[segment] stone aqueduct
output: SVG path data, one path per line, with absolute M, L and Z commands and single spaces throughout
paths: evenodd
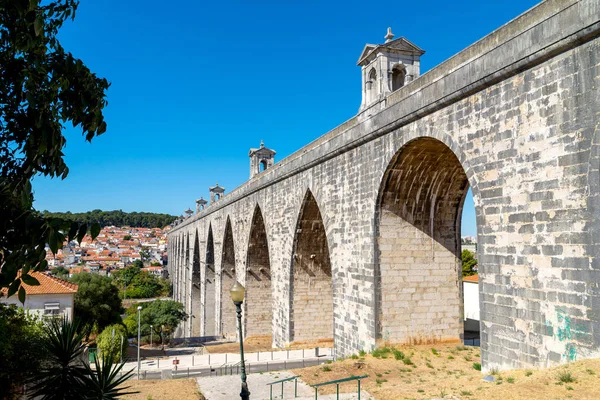
M 236 279 L 247 287 L 243 324 L 246 336 L 272 334 L 273 345 L 281 348 L 294 341 L 333 337 L 338 356 L 375 348 L 381 342 L 460 342 L 463 331 L 460 255 L 460 225 L 463 200 L 470 186 L 476 207 L 480 276 L 481 352 L 484 369 L 541 366 L 600 355 L 600 0 L 550 0 L 543 2 L 425 74 L 418 76 L 420 49 L 403 38 L 366 46 L 359 62 L 363 72 L 363 102 L 358 115 L 283 160 L 256 174 L 246 183 L 187 218 L 179 220 L 169 234 L 169 273 L 174 285 L 174 298 L 184 303 L 192 318 L 180 327 L 180 336 L 235 335 L 236 324 L 228 290 Z

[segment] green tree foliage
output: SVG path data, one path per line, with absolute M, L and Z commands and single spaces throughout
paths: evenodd
M 128 336 L 127 331 L 125 326 L 120 324 L 114 324 L 106 327 L 96 339 L 96 342 L 102 358 L 111 357 L 116 360 L 127 354 L 127 348 L 128 344 L 127 340 Z
M 462 276 L 469 276 L 473 275 L 477 273 L 473 268 L 477 265 L 477 261 L 474 254 L 468 250 L 463 250 L 461 256 L 462 254 Z
M 40 369 L 30 381 L 30 398 L 39 398 L 51 400 L 70 400 L 115 399 L 134 392 L 124 392 L 128 387 L 122 388 L 123 383 L 132 375 L 133 370 L 128 371 L 121 377 L 117 376 L 123 367 L 124 363 L 115 363 L 113 356 L 105 357 L 100 364 L 96 358 L 95 369 L 90 368 L 83 360 L 85 346 L 82 342 L 83 336 L 79 331 L 79 325 L 65 319 L 61 321 L 53 320 L 46 328 L 42 338 L 41 346 L 46 352 Z
M 183 321 L 187 320 L 188 316 L 184 311 L 184 304 L 171 300 L 156 300 L 148 303 L 142 303 L 142 307 L 140 318 L 141 324 L 140 328 L 143 334 L 149 334 L 151 325 L 153 331 L 160 339 L 162 344 L 164 344 L 164 336 L 168 336 L 172 334 L 178 325 Z
M 130 235 L 125 235 L 123 238 L 124 241 L 130 241 L 132 238 L 132 236 Z
M 82 328 L 89 334 L 95 326 L 99 333 L 107 326 L 113 324 L 121 322 L 120 312 L 122 305 L 118 287 L 113 284 L 110 277 L 95 274 L 83 273 L 73 275 L 71 281 L 79 285 L 78 291 L 75 296 L 74 311 L 82 323 Z
M 87 141 L 105 132 L 106 126 L 102 111 L 106 104 L 105 93 L 109 85 L 106 79 L 99 78 L 86 67 L 83 62 L 64 50 L 57 38 L 58 30 L 67 19 L 74 17 L 78 2 L 74 0 L 41 1 L 37 0 L 0 0 L 0 216 L 0 287 L 8 287 L 9 296 L 17 292 L 20 300 L 24 302 L 25 294 L 21 282 L 33 285 L 39 284 L 28 272 L 46 270 L 45 243 L 55 254 L 62 245 L 65 238 L 82 240 L 90 225 L 40 215 L 33 207 L 32 178 L 37 175 L 66 178 L 69 172 L 62 150 L 66 143 L 63 133 L 64 125 L 69 124 L 81 130 Z M 92 224 L 90 234 L 95 238 L 100 230 L 99 224 Z
M 20 399 L 19 389 L 41 366 L 40 359 L 44 357 L 44 351 L 41 345 L 42 323 L 28 316 L 20 309 L 13 305 L 0 304 L 0 399 Z
M 149 298 L 167 296 L 170 294 L 170 283 L 167 279 L 159 278 L 145 271 L 141 271 L 137 266 L 133 265 L 117 271 L 116 270 L 113 274 L 115 281 L 120 288 L 120 293 L 126 292 L 125 293 L 126 298 Z
M 52 274 L 62 279 L 64 279 L 68 278 L 69 272 L 70 271 L 62 266 L 59 266 L 54 268 L 51 271 Z
M 140 253 L 140 256 L 143 263 L 147 263 L 150 260 L 151 256 L 151 255 L 148 249 L 146 248 L 142 248 L 139 253 Z
M 177 217 L 167 214 L 140 212 L 135 212 L 127 213 L 120 210 L 110 211 L 95 210 L 82 213 L 56 212 L 43 211 L 43 215 L 47 217 L 54 217 L 88 224 L 97 223 L 101 226 L 123 226 L 152 228 L 162 228 L 173 222 Z M 130 240 L 131 238 L 124 240 Z
M 142 261 L 138 259 L 135 259 L 132 265 L 139 270 L 140 269 L 144 267 L 144 265 Z

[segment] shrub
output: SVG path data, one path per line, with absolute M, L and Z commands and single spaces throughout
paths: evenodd
M 107 326 L 97 338 L 96 340 L 98 349 L 102 358 L 105 358 L 111 356 L 116 360 L 120 359 L 122 354 L 126 355 L 128 345 L 126 328 L 123 325 L 117 324 Z
M 480 371 L 481 371 L 481 364 L 479 363 L 473 363 L 472 365 L 475 370 Z
M 325 372 L 330 372 L 332 370 L 331 367 L 327 366 L 325 366 L 321 369 Z
M 452 360 L 455 358 L 452 356 L 448 356 L 448 360 Z
M 438 354 L 439 356 L 439 353 L 436 349 L 432 348 L 431 350 L 432 354 L 437 356 Z
M 396 349 L 394 349 L 393 352 L 394 356 L 396 360 L 401 360 L 405 358 L 405 356 L 403 352 Z
M 558 377 L 559 381 L 563 383 L 572 383 L 576 382 L 576 380 L 572 374 L 568 371 L 561 371 L 560 373 L 559 371 Z
M 376 358 L 387 358 L 387 356 L 392 350 L 388 347 L 384 347 L 380 349 L 376 349 L 372 352 L 372 356 Z
M 512 377 L 508 377 L 506 381 L 511 384 L 513 384 L 515 381 L 516 380 Z
M 414 365 L 414 364 L 410 358 L 411 357 L 404 357 L 402 360 L 405 365 Z
M 525 376 L 527 376 L 527 377 L 532 375 L 534 373 L 531 371 L 526 371 Z
M 364 350 L 360 350 L 359 352 L 359 356 L 361 357 L 365 357 L 366 356 L 366 352 Z

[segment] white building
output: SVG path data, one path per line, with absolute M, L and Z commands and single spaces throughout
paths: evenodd
M 26 299 L 24 305 L 19 301 L 16 293 L 10 297 L 6 297 L 8 293 L 7 288 L 2 288 L 2 297 L 0 297 L 0 303 L 7 304 L 14 304 L 32 313 L 47 317 L 60 316 L 65 316 L 71 320 L 73 319 L 74 297 L 78 289 L 78 285 L 41 272 L 31 272 L 30 275 L 39 281 L 40 285 L 36 286 L 30 286 L 23 283 L 26 293 Z
M 463 277 L 464 305 L 464 331 L 480 332 L 480 328 L 479 323 L 480 319 L 479 300 L 479 290 L 478 275 L 469 276 Z

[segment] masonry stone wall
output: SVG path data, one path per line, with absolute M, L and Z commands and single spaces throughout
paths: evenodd
M 463 200 L 468 188 L 468 181 L 462 166 L 452 151 L 441 142 L 430 138 L 424 138 L 407 143 L 390 164 L 381 189 L 378 244 L 379 267 L 376 271 L 377 289 L 376 293 L 380 338 L 387 342 L 414 343 L 443 342 L 458 342 L 462 338 L 463 330 L 462 306 L 460 286 L 461 269 L 460 258 L 460 220 Z
M 415 249 L 434 259 L 417 261 L 429 273 L 422 282 L 439 275 L 440 285 L 420 286 L 419 275 L 412 270 L 403 287 L 414 288 L 422 308 L 405 320 L 416 332 L 395 330 L 395 340 L 405 340 L 416 334 L 433 338 L 456 337 L 463 315 L 457 304 L 461 296 L 457 275 L 459 270 L 458 247 L 452 243 L 456 236 L 465 186 L 446 184 L 446 192 L 432 183 L 425 186 L 433 193 L 447 193 L 447 203 L 432 208 L 430 198 L 400 185 L 389 191 L 406 204 L 426 205 L 418 223 L 410 219 L 385 199 L 386 180 L 402 155 L 426 149 L 425 139 L 440 142 L 448 160 L 452 151 L 473 192 L 477 218 L 480 277 L 481 348 L 483 368 L 539 367 L 600 355 L 600 237 L 599 162 L 600 2 L 596 0 L 548 0 L 382 100 L 382 104 L 364 112 L 258 175 L 196 215 L 183 221 L 170 232 L 169 274 L 174 278 L 174 298 L 186 301 L 184 261 L 185 235 L 198 229 L 201 249 L 211 227 L 214 235 L 214 264 L 218 272 L 229 262 L 223 249 L 226 221 L 230 219 L 236 278 L 246 285 L 249 241 L 253 214 L 258 204 L 262 211 L 269 250 L 271 277 L 273 345 L 282 347 L 294 340 L 295 248 L 306 193 L 310 191 L 319 210 L 330 263 L 333 304 L 333 335 L 338 356 L 375 348 L 384 326 L 396 327 L 406 300 L 389 297 L 387 271 L 405 271 L 414 254 L 398 255 L 386 270 L 385 253 L 409 243 L 383 243 L 386 222 L 396 218 L 396 232 L 411 236 Z M 225 302 L 231 302 L 228 294 L 215 300 L 215 327 L 231 316 Z M 224 287 L 217 275 L 216 294 Z M 423 330 L 425 320 L 430 319 L 431 331 Z M 252 323 L 247 311 L 244 316 L 246 327 Z M 434 221 L 433 235 L 426 225 Z M 320 235 L 310 234 L 314 243 Z
M 224 237 L 220 275 L 221 288 L 220 292 L 221 310 L 221 322 L 220 333 L 226 337 L 235 338 L 237 329 L 237 316 L 234 305 L 231 299 L 229 291 L 236 281 L 236 272 L 235 249 L 231 224 L 229 219 L 225 229 L 225 237 Z
M 216 280 L 214 254 L 214 246 L 213 242 L 212 229 L 209 229 L 206 245 L 205 256 L 206 254 L 205 268 L 200 271 L 205 272 L 201 278 L 204 285 L 202 289 L 203 300 L 202 301 L 203 318 L 202 322 L 203 332 L 201 332 L 202 336 L 216 336 L 216 321 L 215 317 L 216 297 Z
M 310 191 L 306 194 L 297 226 L 292 265 L 293 285 L 291 289 L 292 293 L 290 340 L 294 342 L 331 338 L 333 333 L 333 307 L 332 274 L 326 235 L 321 215 L 315 198 Z
M 269 255 L 268 242 L 262 214 L 258 206 L 254 213 L 250 235 L 250 240 L 248 249 L 246 279 L 245 285 L 247 293 L 245 301 L 245 318 L 246 323 L 245 334 L 247 337 L 252 336 L 271 336 L 273 329 L 272 323 L 273 317 L 273 308 L 272 310 L 273 298 L 271 288 L 271 273 Z

